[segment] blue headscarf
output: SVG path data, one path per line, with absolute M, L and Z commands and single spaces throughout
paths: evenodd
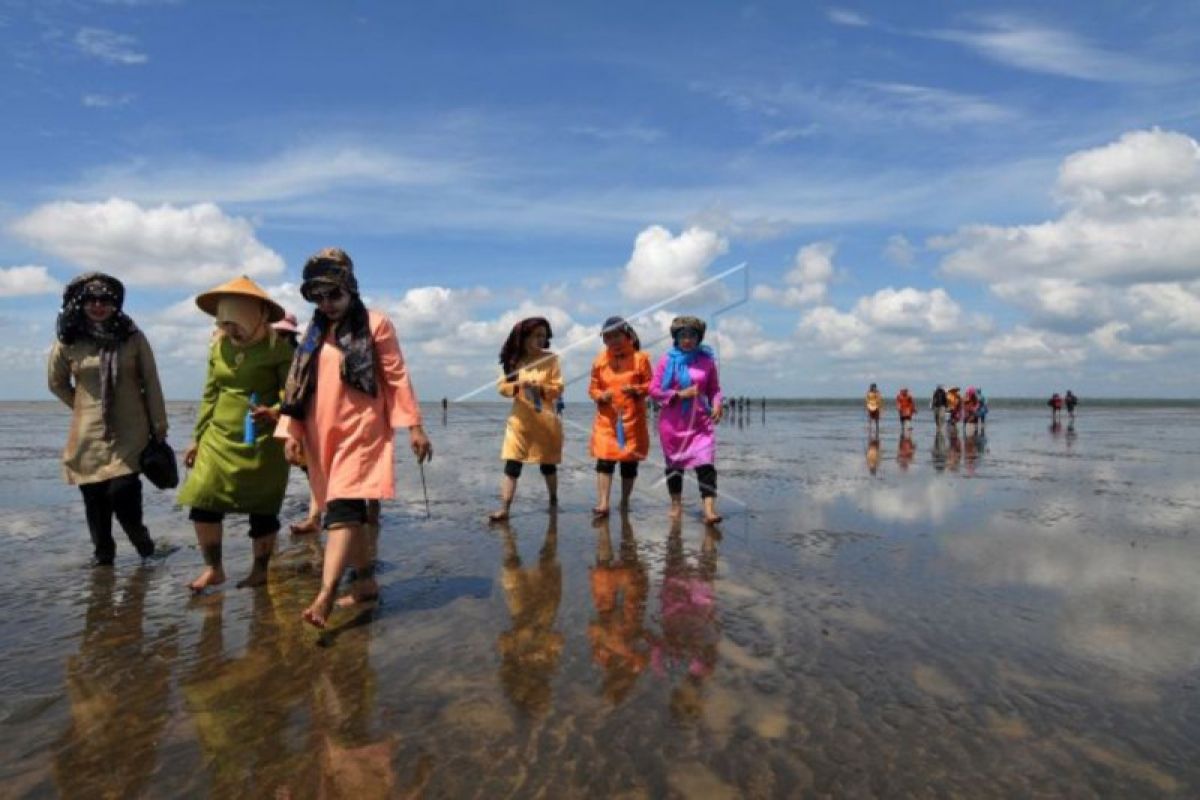
M 684 351 L 676 344 L 667 353 L 667 360 L 660 383 L 661 389 L 670 389 L 673 383 L 677 389 L 686 389 L 692 385 L 689 369 L 701 356 L 714 357 L 712 349 L 705 345 L 698 344 L 695 348 L 689 351 Z M 685 399 L 682 406 L 683 414 L 689 415 L 691 411 L 691 399 Z

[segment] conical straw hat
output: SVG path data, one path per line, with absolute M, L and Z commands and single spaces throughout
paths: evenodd
M 263 301 L 268 308 L 268 322 L 277 322 L 284 318 L 285 314 L 284 308 L 270 298 L 266 292 L 252 280 L 245 275 L 231 280 L 215 288 L 197 295 L 196 304 L 203 311 L 212 316 L 216 316 L 219 301 L 222 295 L 239 295 L 252 297 Z

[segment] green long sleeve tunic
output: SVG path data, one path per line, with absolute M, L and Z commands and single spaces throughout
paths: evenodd
M 259 405 L 278 407 L 293 354 L 291 345 L 281 339 L 264 339 L 244 349 L 235 345 L 225 337 L 218 337 L 211 346 L 206 381 L 194 433 L 198 449 L 195 464 L 178 495 L 180 505 L 221 512 L 279 514 L 286 487 L 289 467 L 284 456 L 281 440 L 273 437 L 273 424 L 257 423 L 254 444 L 243 443 L 244 420 L 249 409 L 251 395 L 256 394 Z

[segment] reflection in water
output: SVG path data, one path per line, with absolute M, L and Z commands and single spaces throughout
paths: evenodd
M 940 472 L 946 470 L 947 454 L 946 438 L 939 426 L 935 434 L 934 444 L 931 450 L 931 460 L 935 470 Z
M 707 525 L 700 553 L 692 563 L 685 554 L 679 521 L 674 521 L 669 533 L 660 594 L 660 620 L 661 636 L 652 639 L 652 662 L 655 673 L 676 682 L 670 701 L 671 714 L 678 719 L 691 720 L 699 718 L 703 710 L 703 684 L 715 671 L 721 634 L 716 612 L 715 593 L 718 529 Z
M 315 647 L 310 632 L 297 621 L 311 588 L 305 581 L 277 581 L 255 594 L 244 654 L 234 658 L 226 656 L 221 594 L 204 598 L 205 614 L 191 674 L 180 684 L 208 771 L 206 792 L 212 796 L 265 797 L 319 796 L 334 797 L 389 797 L 397 784 L 392 766 L 393 738 L 372 733 L 375 678 L 369 662 L 370 626 L 351 621 L 328 647 Z
M 868 442 L 866 453 L 866 463 L 870 474 L 875 475 L 878 469 L 880 460 L 880 442 L 878 438 L 871 438 Z
M 167 629 L 147 642 L 143 629 L 144 605 L 149 572 L 139 569 L 126 580 L 119 603 L 114 600 L 116 578 L 111 568 L 92 571 L 89 602 L 79 652 L 67 659 L 66 684 L 72 719 L 58 746 L 53 768 L 59 793 L 65 797 L 125 797 L 141 795 L 157 765 L 157 746 L 170 714 L 168 706 L 170 669 L 176 654 L 175 629 Z
M 901 469 L 907 471 L 914 460 L 916 447 L 912 435 L 911 430 L 902 430 L 897 446 L 897 453 L 896 460 Z
M 648 639 L 644 627 L 644 616 L 648 591 L 648 577 L 645 567 L 639 560 L 636 540 L 628 515 L 621 514 L 622 527 L 619 556 L 615 564 L 608 517 L 596 522 L 597 531 L 595 563 L 591 571 L 591 586 L 595 617 L 588 627 L 588 637 L 591 644 L 593 661 L 604 671 L 603 695 L 615 705 L 623 702 L 649 662 Z
M 956 426 L 950 426 L 950 433 L 947 442 L 945 466 L 947 470 L 954 472 L 958 471 L 962 457 L 962 445 L 957 430 Z
M 986 452 L 987 439 L 985 434 L 981 432 L 976 432 L 968 436 L 964 436 L 964 450 L 963 454 L 966 474 L 971 475 L 975 473 L 978 464 L 982 457 Z
M 523 569 L 515 534 L 507 522 L 498 526 L 503 534 L 504 556 L 501 579 L 510 616 L 511 626 L 499 636 L 497 645 L 501 658 L 499 677 L 506 696 L 520 710 L 533 715 L 542 715 L 550 708 L 552 697 L 552 681 L 558 668 L 563 646 L 563 635 L 554 629 L 562 595 L 562 568 L 557 559 L 557 512 L 552 510 L 536 566 Z

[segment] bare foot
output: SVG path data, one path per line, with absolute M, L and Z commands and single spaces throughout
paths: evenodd
M 333 595 L 330 589 L 322 588 L 314 601 L 302 614 L 302 620 L 319 629 L 324 629 L 333 605 Z
M 723 517 L 721 515 L 714 513 L 704 515 L 704 523 L 710 525 L 714 525 L 722 521 Z
M 205 570 L 199 577 L 188 584 L 188 588 L 195 593 L 199 593 L 210 587 L 222 584 L 226 581 L 226 577 L 222 567 L 206 567 Z
M 309 518 L 300 523 L 295 523 L 290 525 L 290 532 L 294 535 L 302 535 L 316 533 L 320 531 L 320 517 L 315 518 Z
M 268 574 L 266 570 L 261 570 L 255 566 L 245 578 L 237 582 L 236 587 L 240 588 L 259 587 L 267 584 L 268 580 Z
M 682 506 L 673 504 L 670 509 L 669 514 L 669 518 L 673 520 L 677 520 L 681 519 L 682 515 Z
M 593 517 L 598 518 L 603 518 L 609 516 L 609 509 L 606 507 L 596 507 L 592 509 Z
M 509 515 L 508 509 L 500 509 L 490 513 L 488 516 L 489 521 L 494 522 L 500 522 L 508 519 Z
M 554 508 L 558 506 L 558 500 L 557 495 L 551 495 L 549 499 L 549 507 Z
M 618 507 L 621 512 L 626 512 L 630 510 L 630 502 L 627 500 L 621 500 Z
M 362 595 L 357 595 L 353 593 L 340 597 L 333 603 L 339 608 L 368 608 L 379 602 L 379 593 L 370 593 Z

